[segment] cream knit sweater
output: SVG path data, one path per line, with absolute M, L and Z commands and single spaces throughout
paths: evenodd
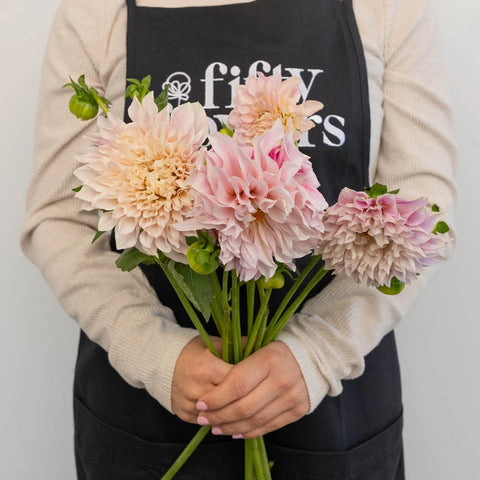
M 112 365 L 129 384 L 145 389 L 171 412 L 171 383 L 177 357 L 186 344 L 197 335 L 194 330 L 179 327 L 171 310 L 162 306 L 140 270 L 124 274 L 114 266 L 117 254 L 110 252 L 107 235 L 91 246 L 97 223 L 96 213 L 82 211 L 72 192 L 77 183 L 72 174 L 77 165 L 74 157 L 88 145 L 84 136 L 95 131 L 95 121 L 81 123 L 68 112 L 69 92 L 60 86 L 85 72 L 87 81 L 113 102 L 115 114 L 122 116 L 126 65 L 125 51 L 127 14 L 124 0 L 63 0 L 55 17 L 46 54 L 39 99 L 35 147 L 35 167 L 27 201 L 27 213 L 21 241 L 24 252 L 39 268 L 66 311 L 92 339 L 107 351 Z M 455 151 L 451 141 L 451 121 L 434 19 L 427 0 L 353 0 L 354 8 L 367 62 L 372 126 L 370 179 L 401 190 L 403 196 L 426 196 L 449 213 L 456 199 L 453 180 Z M 364 358 L 399 321 L 419 291 L 422 278 L 396 297 L 384 296 L 374 289 L 357 285 L 340 275 L 317 296 L 308 301 L 302 312 L 294 316 L 280 338 L 291 349 L 301 368 L 308 387 L 312 411 L 327 394 L 334 395 L 341 393 L 341 380 L 360 376 L 364 367 Z M 175 7 L 215 5 L 253 1 L 189 0 L 137 0 L 139 6 Z

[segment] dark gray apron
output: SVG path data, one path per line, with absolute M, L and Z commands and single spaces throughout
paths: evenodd
M 170 101 L 174 106 L 187 101 L 200 101 L 207 111 L 212 129 L 220 127 L 231 107 L 233 88 L 254 71 L 301 76 L 303 99 L 321 100 L 326 107 L 311 118 L 318 125 L 301 139 L 300 148 L 309 156 L 322 185 L 321 190 L 329 203 L 334 203 L 343 186 L 360 189 L 368 185 L 370 122 L 366 65 L 351 0 L 258 0 L 252 3 L 210 7 L 170 8 L 137 7 L 134 0 L 128 0 L 127 57 L 127 77 L 140 78 L 150 73 L 157 94 L 167 82 L 170 87 Z M 365 373 L 358 379 L 344 382 L 344 392 L 336 398 L 327 397 L 312 414 L 266 437 L 269 458 L 274 461 L 273 479 L 403 480 L 402 419 L 400 380 L 394 336 L 391 332 L 366 358 Z M 144 390 L 131 388 L 109 364 L 106 352 L 81 333 L 75 377 L 75 446 L 78 475 L 80 480 L 143 480 L 159 478 L 166 470 L 197 430 L 197 426 L 185 423 L 167 412 Z M 178 479 L 243 479 L 243 442 L 209 435 L 178 475 Z M 190 328 L 190 322 L 169 284 L 156 267 L 143 267 L 144 272 L 162 302 L 173 309 L 179 324 Z M 328 277 L 315 293 L 332 279 Z M 271 300 L 275 305 L 281 298 L 277 296 Z M 211 334 L 215 334 L 213 325 L 209 325 Z

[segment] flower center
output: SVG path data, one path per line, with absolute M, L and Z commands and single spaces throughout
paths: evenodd
M 265 216 L 265 212 L 259 209 L 253 215 L 255 223 L 256 222 L 263 222 L 263 220 Z
M 190 203 L 190 196 L 184 193 L 189 191 L 187 182 L 191 166 L 183 162 L 180 158 L 171 157 L 157 159 L 134 166 L 129 170 L 129 183 L 134 189 L 140 210 L 147 208 L 149 211 L 152 207 L 155 209 L 160 208 L 168 211 L 181 209 L 186 203 Z

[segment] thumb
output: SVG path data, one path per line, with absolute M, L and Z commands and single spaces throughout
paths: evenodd
M 227 376 L 233 367 L 233 365 L 228 363 L 210 353 L 211 357 L 209 359 L 207 368 L 209 369 L 210 379 L 213 384 L 216 385 L 220 384 Z
M 231 368 L 222 381 L 218 383 L 218 386 L 209 392 L 202 396 L 197 404 L 198 410 L 216 410 L 225 406 L 243 397 L 255 388 L 267 378 L 269 369 L 265 362 L 258 362 L 258 359 L 254 355 L 247 358 Z

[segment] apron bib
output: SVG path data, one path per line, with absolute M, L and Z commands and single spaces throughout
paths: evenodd
M 134 0 L 127 0 L 128 10 L 127 49 L 127 78 L 140 78 L 152 74 L 152 87 L 158 95 L 163 86 L 169 84 L 169 102 L 174 106 L 190 101 L 199 101 L 207 111 L 211 132 L 220 129 L 232 107 L 233 88 L 254 72 L 279 73 L 286 78 L 293 75 L 301 78 L 302 101 L 310 99 L 320 100 L 326 106 L 311 118 L 318 126 L 304 134 L 299 143 L 302 151 L 309 156 L 321 184 L 320 189 L 329 203 L 334 203 L 343 186 L 360 189 L 368 185 L 370 122 L 366 65 L 351 0 L 258 0 L 252 3 L 210 7 L 166 8 L 137 7 Z M 327 397 L 311 415 L 266 436 L 268 456 L 274 463 L 272 474 L 274 479 L 398 480 L 404 479 L 401 432 L 402 428 L 400 378 L 393 331 L 366 358 L 365 373 L 358 379 L 344 382 L 344 392 L 336 398 Z M 197 430 L 198 426 L 185 423 L 161 407 L 146 391 L 129 386 L 109 364 L 107 353 L 81 333 L 75 376 L 75 447 L 78 475 L 81 480 L 118 480 L 155 479 L 165 472 Z M 175 478 L 182 479 L 243 479 L 243 442 L 209 435 Z M 191 328 L 191 323 L 159 267 L 141 267 L 162 303 L 172 308 L 180 325 Z M 311 294 L 316 294 L 332 278 L 328 278 Z M 271 300 L 274 305 L 282 299 L 278 295 Z M 210 333 L 215 334 L 213 322 L 209 322 Z

